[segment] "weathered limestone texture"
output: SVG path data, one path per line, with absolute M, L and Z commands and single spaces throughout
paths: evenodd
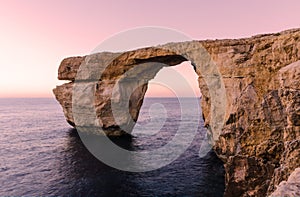
M 185 61 L 190 61 L 195 65 L 195 71 L 199 77 L 199 87 L 203 95 L 201 105 L 206 127 L 212 130 L 212 117 L 215 109 L 211 108 L 211 104 L 215 102 L 211 95 L 216 95 L 209 90 L 211 86 L 207 80 L 208 75 L 212 77 L 217 75 L 211 69 L 213 60 L 223 79 L 215 78 L 214 84 L 221 89 L 224 85 L 226 92 L 225 115 L 223 128 L 220 135 L 211 134 L 218 139 L 213 148 L 217 154 L 224 162 L 226 174 L 226 185 L 225 196 L 264 196 L 269 195 L 276 190 L 273 195 L 282 194 L 293 186 L 285 186 L 296 179 L 287 180 L 296 168 L 300 166 L 300 29 L 294 29 L 275 34 L 260 35 L 249 38 L 233 40 L 211 40 L 169 44 L 156 47 L 145 48 L 118 54 L 105 52 L 83 57 L 73 57 L 64 59 L 59 68 L 58 79 L 63 80 L 69 80 L 70 82 L 56 87 L 53 91 L 63 110 L 67 121 L 74 127 L 74 119 L 72 109 L 72 92 L 76 75 L 79 68 L 83 70 L 79 83 L 87 84 L 97 80 L 97 85 L 89 87 L 95 90 L 94 105 L 96 109 L 97 120 L 91 120 L 91 125 L 102 127 L 107 135 L 121 135 L 125 133 L 122 128 L 132 129 L 137 118 L 147 89 L 147 84 L 163 66 L 173 66 Z M 123 119 L 116 121 L 113 116 L 111 106 L 113 102 L 128 102 L 130 118 L 124 114 Z M 97 72 L 89 73 L 83 71 L 100 66 L 101 78 Z M 124 73 L 136 67 L 135 75 L 124 78 Z M 152 66 L 138 67 L 137 65 L 149 62 L 157 62 L 165 64 L 152 64 Z M 127 92 L 133 92 L 126 101 L 122 101 L 122 97 Z M 95 59 L 99 58 L 108 65 L 105 69 Z M 210 58 L 206 57 L 199 44 L 210 54 Z M 171 44 L 173 50 L 167 50 Z M 117 90 L 114 89 L 117 83 Z
M 300 196 L 300 168 L 296 168 L 296 169 L 289 177 L 287 181 L 283 181 L 278 185 L 276 190 L 269 196 L 272 197 L 296 197 Z

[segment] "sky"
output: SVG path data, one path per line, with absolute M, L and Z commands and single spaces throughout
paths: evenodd
M 231 0 L 223 1 L 212 0 L 208 1 L 204 0 L 174 0 L 170 1 L 164 0 L 154 0 L 150 1 L 142 0 L 103 1 L 99 0 L 84 1 L 78 0 L 53 0 L 49 1 L 31 0 L 22 1 L 12 0 L 0 0 L 0 35 L 0 70 L 0 97 L 53 97 L 52 90 L 56 85 L 65 83 L 57 80 L 57 72 L 59 64 L 64 57 L 77 56 L 88 54 L 103 41 L 119 32 L 142 26 L 159 26 L 173 29 L 183 32 L 194 39 L 214 39 L 247 37 L 257 34 L 276 32 L 299 27 L 300 11 L 300 0 L 294 0 L 287 1 L 269 0 L 235 1 Z M 154 91 L 158 88 L 151 88 L 152 96 L 160 95 Z M 193 72 L 186 73 L 192 79 Z M 191 66 L 187 62 L 185 66 Z

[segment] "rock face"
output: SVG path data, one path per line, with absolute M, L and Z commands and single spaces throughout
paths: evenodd
M 289 177 L 287 181 L 283 181 L 278 185 L 276 190 L 269 196 L 274 197 L 279 197 L 277 196 L 284 197 L 295 197 L 300 196 L 300 168 L 296 168 L 296 169 Z
M 95 109 L 96 119 L 85 112 L 85 121 L 92 126 L 101 127 L 107 135 L 121 135 L 132 129 L 137 118 L 147 89 L 147 84 L 162 67 L 175 65 L 188 60 L 195 64 L 195 71 L 199 77 L 199 87 L 203 96 L 201 105 L 206 126 L 213 138 L 218 138 L 213 148 L 217 154 L 224 162 L 226 175 L 226 185 L 225 196 L 263 196 L 270 195 L 279 184 L 280 191 L 287 187 L 282 186 L 295 169 L 300 166 L 300 29 L 296 29 L 274 34 L 254 36 L 250 38 L 234 40 L 195 41 L 182 43 L 175 43 L 154 47 L 140 49 L 119 54 L 105 52 L 83 57 L 73 57 L 63 60 L 59 68 L 58 79 L 63 80 L 69 80 L 70 82 L 56 87 L 53 91 L 57 99 L 63 108 L 66 119 L 73 126 L 81 122 L 74 120 L 74 102 L 84 105 L 87 101 L 83 97 L 85 93 L 94 92 L 93 104 Z M 129 111 L 116 110 L 122 118 L 118 120 L 114 118 L 112 103 L 124 103 L 128 105 Z M 226 100 L 224 116 L 213 118 L 217 115 L 213 106 L 221 100 Z M 75 99 L 74 96 L 75 78 L 78 85 L 85 84 Z M 217 136 L 214 131 L 214 121 L 219 121 L 223 128 Z M 127 74 L 132 68 L 136 70 L 131 74 Z M 224 96 L 219 90 L 225 88 Z M 155 64 L 147 64 L 147 62 L 159 62 Z M 95 72 L 88 71 L 96 68 Z M 142 64 L 146 66 L 136 66 Z

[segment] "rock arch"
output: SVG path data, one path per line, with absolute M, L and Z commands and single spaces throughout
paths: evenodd
M 63 108 L 67 121 L 72 124 L 74 123 L 72 111 L 72 90 L 78 69 L 83 62 L 88 62 L 87 66 L 82 68 L 90 69 L 99 66 L 99 62 L 95 61 L 99 56 L 106 57 L 100 61 L 109 64 L 98 86 L 100 96 L 96 98 L 96 107 L 99 107 L 98 114 L 102 119 L 98 126 L 102 126 L 107 129 L 107 133 L 115 135 L 122 134 L 118 132 L 114 133 L 117 125 L 108 123 L 113 122 L 108 114 L 110 108 L 107 102 L 97 102 L 101 100 L 107 101 L 117 78 L 123 74 L 125 69 L 137 63 L 143 63 L 151 61 L 156 61 L 170 65 L 177 64 L 188 59 L 196 65 L 196 72 L 199 76 L 199 85 L 203 95 L 202 104 L 203 115 L 207 126 L 214 130 L 211 117 L 216 117 L 218 114 L 213 106 L 220 104 L 213 99 L 227 100 L 224 114 L 218 118 L 222 127 L 220 135 L 214 135 L 218 138 L 214 148 L 218 156 L 225 162 L 226 178 L 226 188 L 225 195 L 265 196 L 267 192 L 271 193 L 282 180 L 286 180 L 288 176 L 299 164 L 300 155 L 299 122 L 299 94 L 300 69 L 298 60 L 300 60 L 300 30 L 296 29 L 275 34 L 254 36 L 250 38 L 234 40 L 197 41 L 181 43 L 173 43 L 156 47 L 152 47 L 126 52 L 122 54 L 108 53 L 95 54 L 88 57 L 74 57 L 63 60 L 59 68 L 58 79 L 72 81 L 55 88 L 53 92 Z M 136 100 L 131 107 L 137 110 L 130 112 L 133 118 L 137 116 L 146 87 L 142 86 L 137 92 Z M 80 83 L 90 83 L 100 77 L 98 72 L 83 72 Z M 222 87 L 222 82 L 212 66 L 216 66 L 221 75 L 226 92 L 225 99 L 223 92 L 218 92 Z M 217 87 L 214 96 L 210 91 L 212 87 Z M 289 160 L 295 160 L 299 162 L 285 162 Z M 210 64 L 212 59 L 217 64 Z M 199 48 L 199 44 L 203 47 L 204 51 Z M 207 50 L 210 56 L 204 55 Z M 213 80 L 205 80 L 206 76 Z M 90 124 L 96 124 L 93 120 Z M 89 121 L 89 116 L 85 117 Z
M 142 102 L 147 89 L 148 81 L 154 78 L 157 72 L 165 66 L 171 66 L 179 64 L 184 61 L 190 60 L 194 66 L 194 70 L 198 74 L 200 79 L 199 83 L 204 87 L 203 96 L 207 98 L 205 104 L 210 105 L 205 108 L 208 110 L 203 110 L 203 115 L 210 126 L 211 135 L 218 139 L 218 134 L 213 135 L 215 131 L 219 132 L 223 125 L 226 103 L 226 95 L 222 77 L 215 63 L 211 59 L 209 54 L 198 41 L 194 42 L 189 42 L 173 44 L 169 44 L 158 47 L 153 47 L 117 54 L 108 55 L 107 53 L 93 54 L 85 58 L 78 70 L 75 82 L 75 89 L 73 86 L 73 105 L 83 106 L 87 105 L 86 100 L 90 98 L 82 99 L 87 96 L 95 95 L 94 104 L 96 109 L 97 121 L 93 116 L 94 113 L 92 109 L 88 112 L 84 109 L 84 115 L 81 117 L 82 109 L 78 110 L 79 117 L 76 122 L 76 126 L 99 126 L 103 128 L 106 135 L 121 135 L 124 130 L 130 133 L 137 119 Z M 88 94 L 85 90 L 94 90 L 93 83 L 97 83 L 95 93 L 91 92 Z M 129 111 L 127 108 L 129 102 Z
M 91 90 L 87 87 L 96 81 L 95 100 L 96 112 L 99 124 L 95 124 L 95 120 L 90 116 L 85 114 L 82 121 L 81 120 L 76 124 L 88 124 L 102 127 L 107 135 L 122 135 L 123 131 L 119 126 L 126 127 L 128 132 L 132 129 L 137 118 L 147 89 L 148 81 L 154 78 L 157 72 L 164 67 L 177 65 L 185 61 L 191 61 L 195 71 L 199 77 L 199 88 L 201 89 L 204 100 L 202 103 L 203 113 L 207 126 L 212 124 L 210 123 L 211 117 L 216 118 L 214 127 L 210 127 L 212 131 L 220 131 L 224 121 L 226 102 L 225 88 L 221 76 L 216 65 L 202 44 L 197 41 L 180 43 L 163 45 L 158 47 L 145 48 L 127 52 L 121 54 L 117 53 L 106 53 L 93 54 L 82 58 L 78 57 L 74 58 L 79 62 L 73 61 L 76 65 L 69 66 L 70 59 L 64 60 L 59 68 L 62 75 L 58 78 L 63 80 L 72 78 L 73 83 L 67 85 L 70 91 L 75 80 L 75 73 L 69 68 L 75 68 L 77 76 L 76 82 L 85 86 L 83 89 Z M 129 100 L 129 108 L 130 117 L 124 110 L 118 117 L 123 117 L 123 120 L 119 120 L 117 125 L 111 109 L 111 102 L 115 101 L 116 103 L 123 102 L 122 99 L 128 97 L 127 93 L 133 93 L 129 99 L 125 101 L 124 107 Z M 74 126 L 74 120 L 72 111 L 66 112 L 71 108 L 65 108 L 66 116 L 69 123 Z M 87 103 L 81 97 L 88 92 L 82 91 L 78 91 L 78 99 L 76 102 L 83 106 Z M 134 75 L 129 76 L 125 73 L 135 67 Z M 114 88 L 118 90 L 113 93 Z M 219 137 L 215 135 L 215 140 Z M 147 67 L 144 63 L 148 63 Z

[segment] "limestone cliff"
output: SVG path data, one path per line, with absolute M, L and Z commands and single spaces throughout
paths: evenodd
M 300 179 L 299 181 L 300 173 L 300 168 L 296 168 L 294 172 L 290 175 L 287 181 L 283 181 L 279 184 L 277 188 L 271 195 L 271 197 L 292 197 L 290 196 L 296 197 L 300 196 Z
M 211 69 L 213 61 L 222 77 L 222 84 L 217 77 L 213 84 L 221 89 L 224 84 L 227 99 L 224 123 L 222 130 L 214 147 L 216 153 L 225 162 L 226 180 L 226 187 L 225 196 L 264 196 L 272 193 L 281 182 L 287 180 L 289 176 L 300 164 L 300 60 L 300 28 L 275 34 L 261 35 L 243 39 L 231 40 L 218 40 L 196 41 L 184 43 L 174 43 L 157 47 L 145 48 L 118 54 L 105 52 L 83 57 L 73 57 L 63 60 L 59 68 L 58 79 L 63 80 L 69 80 L 70 82 L 57 87 L 53 90 L 56 98 L 62 106 L 67 120 L 74 127 L 74 120 L 72 108 L 72 96 L 75 79 L 79 68 L 88 70 L 93 67 L 101 67 L 98 60 L 105 62 L 108 66 L 102 70 L 101 77 L 95 72 L 82 72 L 84 76 L 79 76 L 79 83 L 87 84 L 96 81 L 98 85 L 90 87 L 95 89 L 94 105 L 96 109 L 97 120 L 92 120 L 90 124 L 102 127 L 107 135 L 120 135 L 125 132 L 120 128 L 132 129 L 139 113 L 147 87 L 147 82 L 152 79 L 163 66 L 172 66 L 188 60 L 197 65 L 194 70 L 199 76 L 199 87 L 203 95 L 201 106 L 207 128 L 211 129 L 214 110 L 211 106 L 215 99 L 213 94 L 209 90 L 211 86 L 205 76 L 216 76 Z M 124 115 L 122 120 L 115 121 L 110 104 L 114 102 L 129 102 L 129 111 L 130 117 Z M 147 67 L 137 67 L 138 63 L 157 62 L 164 64 L 152 64 L 151 68 Z M 138 68 L 134 75 L 124 78 L 124 74 L 132 68 Z M 125 87 L 129 88 L 132 94 L 127 96 L 129 100 L 122 101 L 122 95 L 126 94 Z M 201 45 L 210 55 L 209 59 L 201 60 L 207 58 L 197 44 Z M 118 84 L 117 91 L 113 92 L 116 84 Z M 170 44 L 174 50 L 167 50 Z M 85 119 L 90 119 L 88 114 Z M 82 89 L 83 95 L 86 89 Z

